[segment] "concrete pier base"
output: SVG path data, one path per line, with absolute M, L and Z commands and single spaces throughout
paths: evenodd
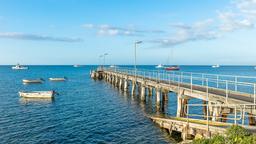
M 156 104 L 159 105 L 161 104 L 161 90 L 158 86 L 156 89 Z
M 132 85 L 131 94 L 132 95 L 134 96 L 136 93 L 136 82 L 134 81 L 132 81 Z
M 141 96 L 141 100 L 144 101 L 146 100 L 145 95 L 145 87 L 146 86 L 142 85 L 140 90 L 141 90 L 140 94 Z

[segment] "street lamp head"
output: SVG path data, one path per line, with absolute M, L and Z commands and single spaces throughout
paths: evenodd
M 141 41 L 136 41 L 135 44 L 141 44 L 143 42 Z

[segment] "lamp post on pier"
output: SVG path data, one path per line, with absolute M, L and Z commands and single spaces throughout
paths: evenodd
M 135 48 L 134 51 L 134 57 L 135 55 L 134 62 L 134 66 L 135 76 L 135 80 L 137 76 L 137 65 L 136 58 L 137 60 L 136 53 L 137 55 L 136 48 L 137 50 L 137 45 L 142 43 L 142 41 L 136 41 L 134 47 Z

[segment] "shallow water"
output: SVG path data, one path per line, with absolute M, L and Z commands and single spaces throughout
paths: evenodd
M 146 103 L 140 101 L 138 97 L 132 97 L 128 94 L 120 92 L 115 88 L 109 84 L 103 81 L 95 81 L 89 78 L 89 72 L 94 66 L 75 68 L 71 66 L 30 66 L 30 70 L 17 71 L 11 70 L 10 66 L 0 66 L 0 143 L 175 143 L 168 134 L 153 123 L 146 117 L 149 114 L 159 114 L 164 113 L 168 115 L 176 115 L 176 99 L 174 97 L 166 103 L 164 108 L 160 111 L 156 111 L 154 97 L 148 98 Z M 255 76 L 256 73 L 253 67 L 223 67 L 213 70 L 208 66 L 182 66 L 182 71 L 188 71 L 214 73 L 248 75 Z M 55 90 L 59 93 L 54 100 L 39 100 L 23 99 L 18 96 L 18 91 L 22 90 Z M 24 78 L 45 78 L 44 84 L 23 85 L 21 81 Z M 69 77 L 67 82 L 49 82 L 46 78 L 53 77 L 61 77 L 64 76 Z M 155 66 L 141 66 L 138 68 L 149 69 L 153 69 Z

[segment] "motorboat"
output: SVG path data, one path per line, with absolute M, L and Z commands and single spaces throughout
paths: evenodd
M 110 65 L 110 68 L 115 68 L 117 66 L 113 65 Z
M 155 67 L 159 69 L 161 68 L 164 68 L 164 65 L 160 64 Z
M 44 82 L 44 80 L 40 78 L 41 79 L 24 79 L 21 81 L 25 84 L 29 84 L 36 83 L 34 84 L 38 83 L 39 84 Z
M 180 70 L 180 67 L 178 66 L 168 66 L 170 67 L 165 67 L 165 70 L 168 71 L 176 71 Z
M 29 67 L 22 66 L 19 64 L 16 65 L 11 68 L 15 70 L 27 70 L 28 68 Z
M 53 98 L 55 93 L 57 92 L 53 91 L 37 91 L 25 92 L 21 91 L 20 93 L 19 91 L 19 95 L 20 97 L 29 98 Z
M 217 65 L 213 65 L 212 68 L 219 68 L 220 66 L 218 63 Z
M 65 77 L 62 77 L 58 78 L 49 78 L 50 81 L 66 81 L 68 79 Z

